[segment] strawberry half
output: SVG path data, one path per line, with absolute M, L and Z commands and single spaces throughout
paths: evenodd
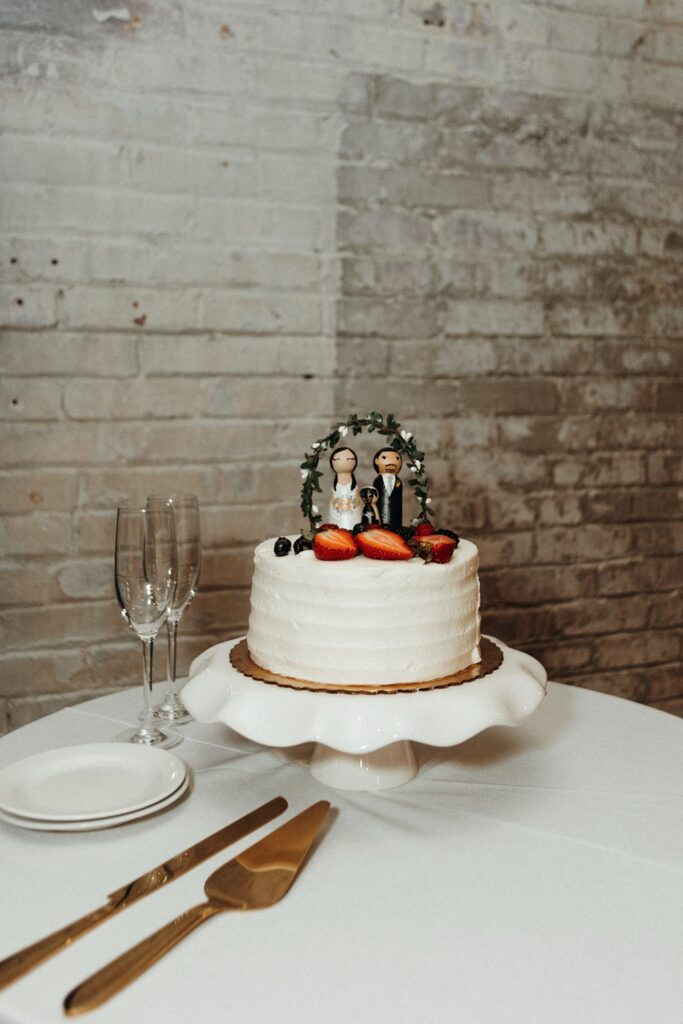
M 450 561 L 457 545 L 454 540 L 446 536 L 439 534 L 434 534 L 427 536 L 420 536 L 418 539 L 417 554 L 429 561 L 439 564 L 444 564 Z
M 321 560 L 332 561 L 347 560 L 356 556 L 358 552 L 356 542 L 351 532 L 340 528 L 330 528 L 316 534 L 313 540 L 313 550 L 316 557 Z
M 362 554 L 371 559 L 384 560 L 407 560 L 413 556 L 413 552 L 403 538 L 389 530 L 375 528 L 371 528 L 358 534 L 355 539 Z

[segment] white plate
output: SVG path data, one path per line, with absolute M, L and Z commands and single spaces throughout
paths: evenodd
M 177 790 L 162 800 L 129 813 L 88 820 L 72 821 L 57 821 L 16 816 L 0 810 L 0 820 L 19 828 L 42 831 L 75 832 L 89 831 L 106 829 L 142 818 L 151 815 L 168 807 L 176 802 L 187 791 L 189 784 L 189 777 L 187 775 Z
M 186 776 L 186 767 L 179 758 L 164 749 L 112 742 L 60 748 L 26 758 L 0 771 L 0 811 L 13 815 L 49 821 L 77 821 L 126 814 L 158 802 L 176 791 Z

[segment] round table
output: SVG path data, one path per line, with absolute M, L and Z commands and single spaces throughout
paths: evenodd
M 221 725 L 189 724 L 178 752 L 193 770 L 192 790 L 179 804 L 154 817 L 104 831 L 78 834 L 28 832 L 1 823 L 0 959 L 101 904 L 106 894 L 276 794 L 286 796 L 290 809 L 277 821 L 123 912 L 0 993 L 1 1024 L 39 1024 L 62 1020 L 62 996 L 87 975 L 202 898 L 204 880 L 212 870 L 280 822 L 322 797 L 334 804 L 327 831 L 284 901 L 267 911 L 222 915 L 203 926 L 122 993 L 91 1015 L 94 1022 L 143 1021 L 147 1024 L 320 1024 L 346 1024 L 357 1019 L 404 1024 L 463 1021 L 473 1024 L 644 1024 L 680 1024 L 683 996 L 681 932 L 683 827 L 681 814 L 683 723 L 671 715 L 598 693 L 550 683 L 547 699 L 518 729 L 493 728 L 452 749 L 417 748 L 422 771 L 402 788 L 366 794 L 325 789 L 305 768 L 306 749 L 265 750 Z M 134 719 L 141 697 L 136 689 L 112 695 L 47 717 L 0 740 L 0 767 L 40 750 L 108 739 Z

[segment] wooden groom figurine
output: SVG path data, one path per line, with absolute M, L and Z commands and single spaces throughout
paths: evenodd
M 377 503 L 379 516 L 381 524 L 392 529 L 402 526 L 402 484 L 398 475 L 402 466 L 402 458 L 399 452 L 390 447 L 383 447 L 376 452 L 372 462 L 379 475 L 374 479 L 374 485 L 378 493 Z

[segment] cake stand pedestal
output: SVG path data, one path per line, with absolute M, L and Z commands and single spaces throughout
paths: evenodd
M 504 653 L 500 667 L 479 679 L 433 690 L 372 694 L 333 693 L 322 690 L 299 690 L 254 679 L 235 669 L 229 660 L 230 649 L 240 642 L 240 638 L 209 648 L 192 663 L 188 684 L 183 688 L 183 703 L 198 722 L 221 722 L 253 741 L 271 747 L 291 747 L 311 742 L 315 744 L 309 767 L 314 777 L 327 786 L 348 790 L 379 790 L 403 785 L 415 776 L 418 769 L 411 742 L 436 746 L 453 746 L 494 725 L 517 725 L 535 710 L 545 694 L 547 675 L 538 661 L 489 637 Z

